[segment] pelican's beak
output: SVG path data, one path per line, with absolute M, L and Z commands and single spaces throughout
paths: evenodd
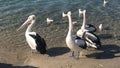
M 17 30 L 18 31 L 23 28 L 26 24 L 30 23 L 32 20 L 28 18 Z

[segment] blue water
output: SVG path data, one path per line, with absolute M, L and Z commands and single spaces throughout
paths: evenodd
M 102 6 L 103 2 L 103 0 L 0 0 L 0 30 L 3 29 L 1 30 L 7 29 L 12 27 L 16 27 L 25 21 L 28 16 L 32 14 L 35 14 L 37 17 L 37 21 L 39 25 L 40 23 L 44 24 L 47 17 L 49 17 L 55 20 L 55 22 L 59 23 L 62 22 L 62 18 L 61 16 L 62 12 L 72 11 L 73 15 L 73 20 L 78 21 L 79 21 L 78 14 L 78 10 L 79 8 L 84 9 L 88 10 L 87 11 L 87 20 L 89 23 L 98 24 L 106 22 L 108 22 L 109 25 L 109 22 L 115 22 L 113 21 L 120 22 L 120 0 L 109 0 L 109 2 L 106 7 L 104 7 Z M 94 22 L 98 22 L 99 23 L 94 23 Z

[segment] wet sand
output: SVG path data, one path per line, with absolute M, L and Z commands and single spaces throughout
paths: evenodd
M 59 24 L 54 23 L 48 26 L 45 25 L 40 27 L 37 29 L 33 28 L 34 31 L 38 32 L 41 36 L 45 38 L 47 45 L 47 54 L 44 55 L 31 53 L 31 50 L 27 43 L 26 43 L 24 34 L 25 30 L 25 29 L 18 32 L 15 31 L 16 28 L 8 30 L 5 30 L 1 31 L 0 36 L 0 67 L 3 68 L 119 68 L 120 66 L 120 34 L 119 36 L 120 31 L 116 31 L 120 29 L 116 23 L 118 22 L 113 22 L 115 23 L 110 24 L 108 30 L 108 24 L 105 24 L 104 29 L 102 32 L 96 32 L 97 35 L 101 38 L 102 46 L 99 51 L 92 48 L 87 49 L 89 50 L 84 50 L 84 54 L 87 56 L 85 58 L 81 58 L 78 60 L 72 59 L 74 58 L 69 57 L 71 53 L 70 51 L 66 46 L 65 41 L 65 37 L 67 33 L 67 28 L 68 24 L 63 24 L 65 23 Z M 75 26 L 75 31 L 78 29 L 76 25 Z M 58 27 L 61 26 L 63 27 Z M 117 28 L 114 28 L 115 27 Z

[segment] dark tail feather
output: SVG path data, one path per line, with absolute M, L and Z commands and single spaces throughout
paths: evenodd
M 36 50 L 42 54 L 46 54 L 46 48 L 47 46 L 45 41 L 42 37 L 41 39 L 41 36 L 37 35 L 39 34 L 33 35 L 30 34 L 30 36 L 34 38 L 36 42 L 37 46 L 36 45 Z
M 91 33 L 98 39 L 95 39 L 95 40 L 89 37 L 92 41 L 93 42 L 97 44 L 97 47 L 101 47 L 101 41 L 99 37 L 95 34 L 91 32 L 89 33 Z
M 46 54 L 46 44 L 44 39 L 42 37 L 41 39 L 41 43 L 40 44 L 42 45 L 37 45 L 36 50 L 37 48 L 37 52 L 38 51 L 42 54 Z
M 37 44 L 36 50 L 37 48 L 37 52 L 38 51 L 42 54 L 46 54 L 46 43 L 44 39 L 42 37 L 40 41 L 38 46 Z

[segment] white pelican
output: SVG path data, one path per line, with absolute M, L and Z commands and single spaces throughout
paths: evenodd
M 84 27 L 86 27 L 84 28 L 90 32 L 95 32 L 96 31 L 96 27 L 93 25 L 89 24 L 85 25 L 85 21 L 82 25 L 82 29 Z M 82 14 L 87 11 L 85 10 L 82 11 L 80 8 L 79 11 L 79 18 L 81 15 Z
M 85 16 L 86 10 L 83 11 L 83 23 L 81 29 L 78 30 L 77 32 L 77 36 L 78 36 L 85 39 L 86 40 L 88 46 L 90 46 L 95 48 L 98 48 L 99 46 L 101 46 L 100 40 L 99 37 L 94 34 L 94 33 L 89 32 L 89 30 L 85 29 L 85 23 L 86 23 L 86 16 Z M 85 33 L 84 33 L 85 32 Z M 84 34 L 84 35 L 83 35 Z
M 47 24 L 48 26 L 51 22 L 55 21 L 49 18 L 46 19 Z
M 33 51 L 37 51 L 41 53 L 41 54 L 45 54 L 46 52 L 46 44 L 44 39 L 35 32 L 31 32 L 31 29 L 33 25 L 34 24 L 36 19 L 35 15 L 30 15 L 26 21 L 19 27 L 17 31 L 24 27 L 27 23 L 28 25 L 28 27 L 25 33 L 26 40 L 29 45 Z
M 103 7 L 105 7 L 108 2 L 109 1 L 104 0 L 103 3 Z
M 80 38 L 76 36 L 73 36 L 72 32 L 73 26 L 72 20 L 71 17 L 71 12 L 70 11 L 66 14 L 63 13 L 63 17 L 67 16 L 69 21 L 69 29 L 68 33 L 66 37 L 66 42 L 67 46 L 71 49 L 72 53 L 72 58 L 73 56 L 76 60 L 77 59 L 79 58 L 79 54 L 80 52 L 80 57 L 82 57 L 82 52 L 79 51 L 82 49 L 86 49 L 87 46 L 85 41 Z M 78 53 L 77 56 L 74 56 L 74 52 L 77 52 Z

